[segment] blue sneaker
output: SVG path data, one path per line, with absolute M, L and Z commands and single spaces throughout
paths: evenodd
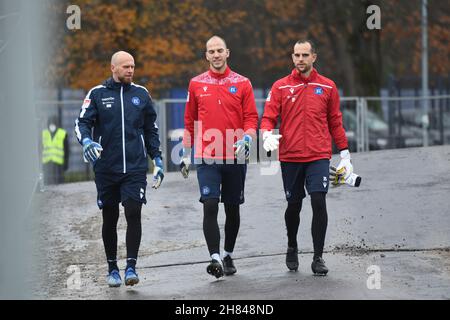
M 118 270 L 114 269 L 108 274 L 107 278 L 107 282 L 110 288 L 111 287 L 120 287 L 122 283 L 122 278 L 121 280 L 120 274 Z
M 137 274 L 134 268 L 132 267 L 128 267 L 125 272 L 125 285 L 130 286 L 132 286 L 140 282 Z

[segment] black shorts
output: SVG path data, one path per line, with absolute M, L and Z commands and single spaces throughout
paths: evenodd
M 330 161 L 327 159 L 323 159 L 305 163 L 293 162 L 280 162 L 281 165 L 283 184 L 287 202 L 299 202 L 306 196 L 305 189 L 305 185 L 309 195 L 310 193 L 317 192 L 323 192 L 327 193 L 329 185 L 329 169 Z
M 202 202 L 207 199 L 214 198 L 220 199 L 221 202 L 229 204 L 240 204 L 244 203 L 244 190 L 247 165 L 245 164 L 207 164 L 203 163 L 197 165 L 197 176 L 199 184 L 200 194 L 201 196 L 199 201 Z
M 131 199 L 141 203 L 146 203 L 146 193 L 147 179 L 146 172 L 139 172 L 135 173 L 95 173 L 95 181 L 97 189 L 97 204 L 101 210 L 105 205 L 115 205 L 121 202 L 123 204 L 126 200 Z

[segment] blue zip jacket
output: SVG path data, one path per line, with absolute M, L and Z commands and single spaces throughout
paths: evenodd
M 91 89 L 86 96 L 79 115 L 75 122 L 75 132 L 80 145 L 85 138 L 89 138 L 98 143 L 103 147 L 100 158 L 94 163 L 94 172 L 103 172 L 123 173 L 143 171 L 147 172 L 148 168 L 147 154 L 153 159 L 161 155 L 159 136 L 156 121 L 157 117 L 150 94 L 145 87 L 134 84 L 124 84 L 115 82 L 112 77 L 102 84 Z

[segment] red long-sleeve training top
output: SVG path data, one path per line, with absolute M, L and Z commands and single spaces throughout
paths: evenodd
M 258 116 L 251 82 L 247 78 L 236 73 L 228 67 L 223 74 L 216 73 L 210 70 L 195 77 L 190 81 L 184 119 L 185 123 L 183 142 L 183 147 L 192 147 L 195 138 L 195 158 L 221 159 L 235 159 L 233 144 L 238 140 L 242 138 L 244 134 L 248 134 L 255 138 L 258 120 Z
M 261 124 L 261 130 L 273 130 L 276 126 L 279 115 L 281 117 L 280 132 L 281 136 L 279 148 L 279 161 L 294 162 L 308 162 L 320 159 L 330 159 L 332 154 L 332 137 L 340 151 L 349 147 L 342 121 L 342 114 L 340 110 L 339 93 L 333 81 L 321 75 L 313 68 L 309 78 L 304 78 L 294 69 L 291 74 L 275 82 L 272 87 L 266 101 Z

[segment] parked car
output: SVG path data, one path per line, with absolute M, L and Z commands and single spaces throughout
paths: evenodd
M 450 112 L 442 112 L 442 123 L 441 120 L 441 115 L 437 112 L 430 112 L 429 117 L 429 124 L 428 128 L 429 142 L 430 145 L 437 145 L 446 144 L 450 143 Z M 413 127 L 414 127 L 422 132 L 422 115 L 420 112 L 416 112 L 415 114 L 407 118 L 407 122 Z
M 429 130 L 428 130 L 430 137 L 431 144 L 438 145 L 445 144 L 449 144 L 450 142 L 450 113 L 448 112 L 447 112 L 442 114 L 442 129 L 441 127 L 440 120 L 441 119 L 437 118 L 433 126 L 430 126 Z
M 423 143 L 421 130 L 410 126 L 402 126 L 400 130 L 396 126 L 395 134 L 390 135 L 389 130 L 389 125 L 375 112 L 368 110 L 367 113 L 367 118 L 369 150 L 378 150 L 392 148 L 417 147 L 422 145 Z M 355 111 L 349 108 L 345 108 L 342 110 L 343 116 L 343 120 L 349 145 L 349 149 L 353 152 L 357 150 L 357 119 Z M 335 145 L 333 151 L 337 152 Z

